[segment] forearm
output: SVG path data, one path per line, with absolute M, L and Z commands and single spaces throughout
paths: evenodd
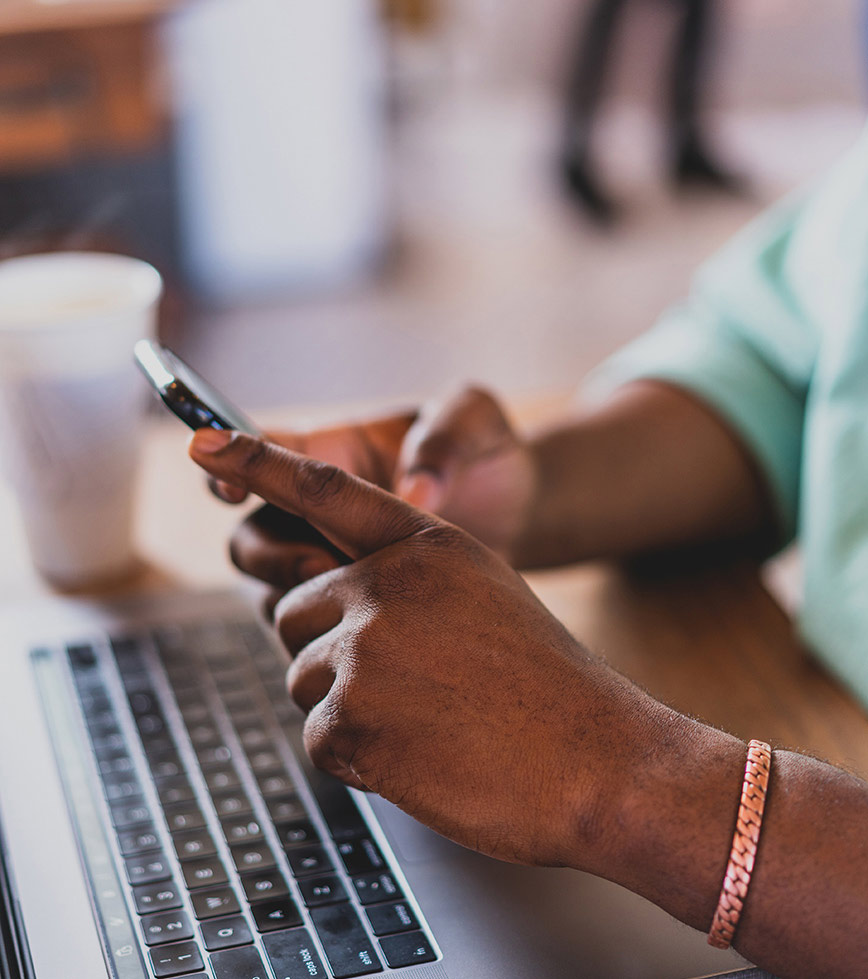
M 688 394 L 664 384 L 649 381 L 630 384 L 595 412 L 539 433 L 530 441 L 537 485 L 523 531 L 515 549 L 514 564 L 525 567 L 552 565 L 604 556 L 620 556 L 708 541 L 745 540 L 759 546 L 776 535 L 767 492 L 752 459 L 733 432 L 708 408 Z
M 755 867 L 734 944 L 749 959 L 781 977 L 864 977 L 868 944 L 868 784 L 822 762 L 787 751 L 774 751 L 766 805 Z M 689 925 L 707 932 L 717 903 L 732 842 L 747 750 L 745 743 L 646 699 L 637 692 L 634 715 L 642 716 L 640 737 L 634 737 L 619 768 L 619 791 L 606 797 L 611 808 L 605 816 L 613 831 L 601 851 L 600 865 L 584 866 L 580 856 L 575 864 L 606 876 L 643 895 Z

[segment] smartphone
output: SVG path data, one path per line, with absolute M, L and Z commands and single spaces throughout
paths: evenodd
M 140 339 L 134 347 L 134 358 L 146 377 L 166 406 L 180 419 L 192 429 L 209 428 L 221 430 L 233 430 L 259 437 L 263 434 L 248 417 L 168 348 L 154 341 Z
M 207 427 L 221 430 L 228 429 L 263 438 L 261 432 L 249 418 L 168 348 L 153 341 L 141 340 L 134 347 L 135 360 L 160 398 L 177 417 L 194 430 Z M 271 504 L 265 504 L 247 518 L 261 531 L 271 537 L 304 545 L 312 545 L 332 555 L 340 565 L 351 560 L 318 531 L 301 518 Z

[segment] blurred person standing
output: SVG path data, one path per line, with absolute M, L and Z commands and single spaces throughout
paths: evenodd
M 709 57 L 714 39 L 714 0 L 666 0 L 678 21 L 666 92 L 669 166 L 672 183 L 679 188 L 691 187 L 736 193 L 743 189 L 743 181 L 721 166 L 710 151 L 700 118 L 707 89 Z M 616 219 L 616 206 L 595 174 L 592 156 L 593 133 L 603 94 L 605 78 L 612 55 L 616 31 L 629 0 L 593 0 L 587 12 L 582 12 L 566 89 L 565 122 L 560 162 L 561 179 L 568 194 L 596 223 L 609 225 Z

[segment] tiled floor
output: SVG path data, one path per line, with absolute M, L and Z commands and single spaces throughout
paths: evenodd
M 774 114 L 740 115 L 719 120 L 718 137 L 728 156 L 754 178 L 752 199 L 706 198 L 675 199 L 666 191 L 654 165 L 654 125 L 643 111 L 626 106 L 612 113 L 602 140 L 611 180 L 625 206 L 623 225 L 607 235 L 588 226 L 559 197 L 550 171 L 556 110 L 544 96 L 530 91 L 521 97 L 445 102 L 415 114 L 396 134 L 396 248 L 394 260 L 376 278 L 335 295 L 203 312 L 179 341 L 181 351 L 251 411 L 279 404 L 297 405 L 363 401 L 410 402 L 469 380 L 481 381 L 511 396 L 569 387 L 611 350 L 646 327 L 666 305 L 684 294 L 694 267 L 767 202 L 819 171 L 854 139 L 863 120 L 857 105 L 822 105 Z

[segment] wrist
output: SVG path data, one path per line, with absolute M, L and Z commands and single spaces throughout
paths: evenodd
M 528 475 L 526 501 L 510 550 L 509 558 L 514 567 L 529 568 L 563 565 L 586 559 L 591 556 L 582 530 L 589 510 L 581 480 L 577 476 L 575 460 L 580 455 L 577 431 L 571 430 L 568 445 L 563 445 L 561 433 L 556 432 L 543 434 L 525 443 Z
M 596 772 L 593 790 L 583 789 L 583 799 L 572 799 L 572 844 L 567 864 L 609 879 L 649 899 L 686 923 L 706 931 L 716 906 L 730 848 L 747 752 L 745 743 L 669 709 L 618 677 L 626 689 L 619 691 L 617 709 L 608 718 L 605 765 Z
M 637 744 L 626 785 L 621 795 L 617 812 L 618 838 L 617 881 L 660 906 L 674 916 L 700 930 L 708 930 L 717 903 L 730 849 L 742 784 L 747 747 L 743 741 L 659 705 L 656 723 L 643 743 Z

